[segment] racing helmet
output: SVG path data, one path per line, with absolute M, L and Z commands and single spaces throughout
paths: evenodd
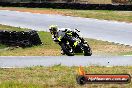
M 49 30 L 51 34 L 55 34 L 57 32 L 58 28 L 58 26 L 56 25 L 51 25 L 49 28 Z

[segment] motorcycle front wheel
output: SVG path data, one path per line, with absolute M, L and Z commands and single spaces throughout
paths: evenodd
M 90 47 L 89 46 L 88 44 L 87 46 L 82 47 L 84 48 L 84 56 L 91 56 L 92 55 L 92 51 Z
M 74 51 L 72 47 L 70 45 L 62 43 L 61 46 L 62 49 L 65 54 L 69 56 L 74 56 Z

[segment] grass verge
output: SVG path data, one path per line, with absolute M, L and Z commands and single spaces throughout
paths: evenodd
M 76 79 L 77 71 L 78 67 L 72 66 L 74 67 L 69 67 L 57 65 L 50 67 L 45 67 L 39 66 L 35 67 L 19 68 L 12 68 L 8 69 L 0 68 L 0 88 L 123 88 L 131 88 L 132 84 L 132 83 L 128 84 L 88 84 L 81 86 L 76 83 Z M 92 66 L 88 66 L 83 68 L 88 72 L 86 73 L 95 74 L 132 74 L 132 67 L 130 66 L 122 66 L 110 67 Z
M 51 34 L 47 32 L 40 31 L 38 32 L 42 42 L 43 42 L 43 45 L 35 46 L 27 48 L 15 47 L 11 47 L 4 45 L 0 44 L 0 56 L 57 56 L 61 55 L 60 52 L 60 46 L 58 44 L 54 43 L 51 37 Z M 88 44 L 92 47 L 93 55 L 101 56 L 114 55 L 114 56 L 117 55 L 125 55 L 123 54 L 127 55 L 124 53 L 128 53 L 132 52 L 132 47 L 123 45 L 118 45 L 116 44 L 103 41 L 101 41 L 93 39 L 88 39 L 87 37 Z M 3 25 L 0 25 L 0 30 L 9 30 L 18 31 L 31 30 L 29 29 L 24 29 L 16 27 L 7 26 Z
M 15 7 L 0 7 L 0 10 L 11 10 L 15 11 L 30 12 L 34 13 L 49 14 L 57 14 L 72 16 L 83 17 L 88 18 L 92 18 L 108 20 L 122 21 L 125 22 L 132 22 L 132 12 L 123 11 L 119 11 L 105 10 L 79 10 L 63 9 L 59 9 L 43 8 L 31 8 Z
M 11 47 L 0 44 L 0 50 L 1 48 L 0 52 L 0 56 L 56 56 L 60 55 L 60 49 L 57 43 L 56 45 L 52 40 L 50 33 L 39 31 L 41 32 L 38 32 L 42 42 L 44 43 L 43 45 L 35 46 L 27 48 L 25 48 L 17 47 L 19 48 L 15 47 Z M 6 26 L 4 25 L 0 25 L 0 30 L 4 30 L 2 29 L 6 30 L 21 31 L 26 31 L 31 29 L 24 29 L 16 27 Z

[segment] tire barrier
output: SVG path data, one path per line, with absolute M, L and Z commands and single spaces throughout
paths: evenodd
M 30 47 L 34 45 L 38 45 L 42 44 L 42 43 L 37 32 L 37 31 L 32 30 L 30 31 L 25 32 L 23 31 L 17 32 L 19 31 L 9 31 L 1 30 L 0 33 L 0 43 L 3 44 L 11 46 L 19 46 L 24 48 L 25 47 Z
M 8 7 L 6 6 L 17 7 L 25 7 L 36 8 L 34 7 L 41 8 L 51 8 L 66 9 L 76 9 L 91 10 L 121 10 L 128 11 L 132 11 L 132 5 L 119 5 L 105 4 L 88 4 L 74 3 L 47 3 L 49 2 L 41 3 L 12 3 L 0 2 L 0 6 L 4 6 Z

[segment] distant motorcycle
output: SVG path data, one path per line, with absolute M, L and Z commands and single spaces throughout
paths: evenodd
M 83 53 L 85 57 L 86 56 L 91 56 L 92 55 L 92 51 L 90 47 L 87 42 L 88 41 L 86 41 L 81 37 L 79 36 L 79 32 L 81 32 L 77 29 L 75 29 L 75 32 L 69 31 L 66 32 L 64 36 L 61 40 L 60 42 L 59 40 L 59 44 L 61 47 L 64 55 L 65 54 L 69 56 L 74 56 L 76 52 L 77 53 Z

